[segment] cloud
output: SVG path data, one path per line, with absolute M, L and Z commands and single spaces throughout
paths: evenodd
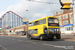
M 44 3 L 34 2 L 23 0 L 21 0 L 18 4 L 14 5 L 10 5 L 7 9 L 7 11 L 12 11 L 21 16 L 21 17 L 25 17 L 29 19 L 30 21 L 43 17 L 48 16 L 52 16 L 54 12 L 61 10 L 60 9 L 60 5 L 58 4 L 52 4 Z M 55 0 L 35 0 L 38 1 L 49 2 L 58 3 L 58 0 L 54 1 Z M 27 10 L 29 11 L 26 11 Z
M 5 12 L 3 11 L 1 12 L 0 13 L 0 19 L 2 16 Z
M 35 15 L 37 18 L 42 17 L 46 17 L 48 15 L 46 14 L 35 14 Z

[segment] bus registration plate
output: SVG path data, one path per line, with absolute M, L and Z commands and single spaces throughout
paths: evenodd
M 56 37 L 55 35 L 54 37 Z

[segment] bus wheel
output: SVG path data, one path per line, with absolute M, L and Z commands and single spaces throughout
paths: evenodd
M 40 40 L 43 40 L 43 36 L 40 36 Z
M 61 39 L 61 38 L 60 34 L 58 37 L 57 35 L 57 39 Z
M 54 38 L 50 38 L 51 42 L 53 39 Z

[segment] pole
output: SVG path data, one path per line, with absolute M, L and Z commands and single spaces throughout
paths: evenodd
M 74 10 L 75 6 L 74 4 L 73 6 L 73 20 L 74 22 L 73 23 L 74 25 L 73 30 L 75 36 L 75 8 Z M 74 0 L 73 0 L 73 4 L 74 2 Z
M 28 19 L 28 10 L 26 10 L 27 12 L 27 21 Z

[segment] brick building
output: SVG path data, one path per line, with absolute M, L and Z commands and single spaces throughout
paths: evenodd
M 69 34 L 73 33 L 73 9 L 68 9 L 70 10 L 65 10 L 58 12 L 54 13 L 53 17 L 54 16 L 55 16 L 59 18 L 60 27 L 61 29 L 61 33 L 65 33 L 67 34 L 71 33 Z
M 19 26 L 11 28 L 11 29 L 6 30 L 7 32 L 7 34 L 19 34 L 22 35 L 22 34 L 27 32 L 27 25 L 25 24 L 20 26 Z M 11 30 L 11 33 L 10 32 Z

